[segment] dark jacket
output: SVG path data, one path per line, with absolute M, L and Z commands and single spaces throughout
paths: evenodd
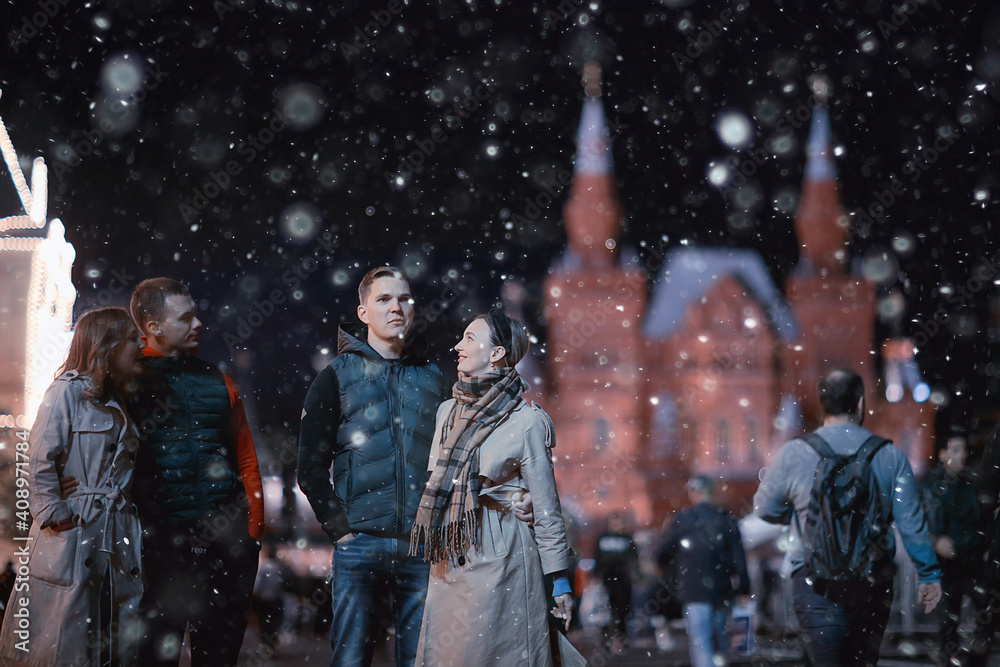
M 140 429 L 140 451 L 137 462 L 134 494 L 144 521 L 176 525 L 193 525 L 216 511 L 232 512 L 229 506 L 233 505 L 245 513 L 249 504 L 241 476 L 231 397 L 224 374 L 210 364 L 195 357 L 146 356 L 138 390 L 129 402 L 129 409 Z M 255 453 L 252 467 L 256 470 Z
M 749 585 L 745 554 L 736 520 L 725 508 L 704 501 L 680 513 L 668 530 L 658 556 L 661 569 L 675 568 L 679 599 L 684 603 L 705 602 L 718 606 L 738 595 L 749 594 Z
M 298 481 L 325 532 L 333 542 L 350 531 L 397 537 L 409 533 L 428 477 L 427 466 L 433 436 L 437 406 L 445 399 L 449 384 L 437 366 L 407 349 L 401 359 L 384 359 L 367 343 L 367 327 L 344 325 L 339 331 L 337 356 L 320 372 L 307 394 L 300 429 Z M 333 468 L 333 485 L 329 480 Z
M 1000 505 L 1000 423 L 992 429 L 987 439 L 982 458 L 979 475 L 980 485 L 980 498 L 984 505 L 984 513 L 988 518 Z M 985 565 L 977 575 L 977 584 L 990 592 L 1000 586 L 1000 521 L 993 520 L 986 523 L 985 547 L 986 551 Z
M 605 532 L 598 537 L 596 543 L 594 572 L 607 586 L 612 584 L 622 586 L 631 586 L 633 571 L 637 569 L 638 561 L 638 554 L 635 542 L 631 535 L 611 532 Z
M 981 549 L 984 541 L 976 485 L 964 471 L 956 475 L 948 473 L 943 466 L 938 466 L 930 472 L 921 484 L 922 497 L 927 515 L 928 530 L 933 539 L 942 536 L 950 536 L 955 546 L 957 560 L 971 564 L 982 559 Z

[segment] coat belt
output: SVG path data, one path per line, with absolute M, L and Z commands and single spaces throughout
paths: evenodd
M 110 554 L 114 553 L 115 537 L 113 514 L 123 509 L 129 502 L 128 497 L 116 483 L 110 486 L 94 487 L 81 485 L 74 491 L 73 496 L 88 495 L 101 496 L 105 498 L 107 503 L 104 524 L 99 551 Z

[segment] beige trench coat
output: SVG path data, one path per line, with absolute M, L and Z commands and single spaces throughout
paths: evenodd
M 553 664 L 549 632 L 548 592 L 544 587 L 543 575 L 569 568 L 571 555 L 554 478 L 550 449 L 555 444 L 551 418 L 537 406 L 522 403 L 491 432 L 480 448 L 482 552 L 469 552 L 463 567 L 443 563 L 432 565 L 415 665 L 444 666 L 527 665 L 545 667 Z M 535 530 L 515 518 L 512 496 L 527 491 L 533 495 Z M 429 466 L 433 470 L 439 449 L 442 423 L 454 401 L 450 399 L 440 406 Z M 583 665 L 584 661 L 560 633 L 559 638 L 568 653 L 579 659 L 563 663 Z
M 114 610 L 112 656 L 121 665 L 135 664 L 139 628 L 136 610 L 142 592 L 139 521 L 129 498 L 138 443 L 135 425 L 114 399 L 102 404 L 83 396 L 85 381 L 73 371 L 60 376 L 47 390 L 28 439 L 29 508 L 33 519 L 27 542 L 16 542 L 16 548 L 29 551 L 24 564 L 15 552 L 16 569 L 25 567 L 27 576 L 16 581 L 0 633 L 0 656 L 33 665 L 81 667 L 100 664 L 99 610 L 100 588 L 108 571 Z M 67 499 L 60 498 L 58 476 L 74 476 L 81 486 Z M 44 526 L 72 517 L 77 525 L 60 533 Z

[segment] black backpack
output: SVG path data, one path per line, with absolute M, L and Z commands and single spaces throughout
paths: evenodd
M 874 453 L 891 441 L 873 435 L 852 455 L 839 455 L 818 435 L 811 433 L 802 437 L 822 458 L 816 466 L 803 538 L 806 564 L 813 577 L 828 582 L 859 581 L 874 574 L 876 565 L 883 558 L 893 556 L 885 551 L 885 539 L 891 523 L 884 510 L 875 476 L 870 466 Z

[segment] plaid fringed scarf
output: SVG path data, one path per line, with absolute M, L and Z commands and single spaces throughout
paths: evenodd
M 420 546 L 424 545 L 423 559 L 434 564 L 447 560 L 455 563 L 473 547 L 480 548 L 479 514 L 479 447 L 501 420 L 516 408 L 527 385 L 514 369 L 475 378 L 459 378 L 453 389 L 455 403 L 444 421 L 437 462 L 422 496 L 411 535 L 410 555 L 418 555 Z

